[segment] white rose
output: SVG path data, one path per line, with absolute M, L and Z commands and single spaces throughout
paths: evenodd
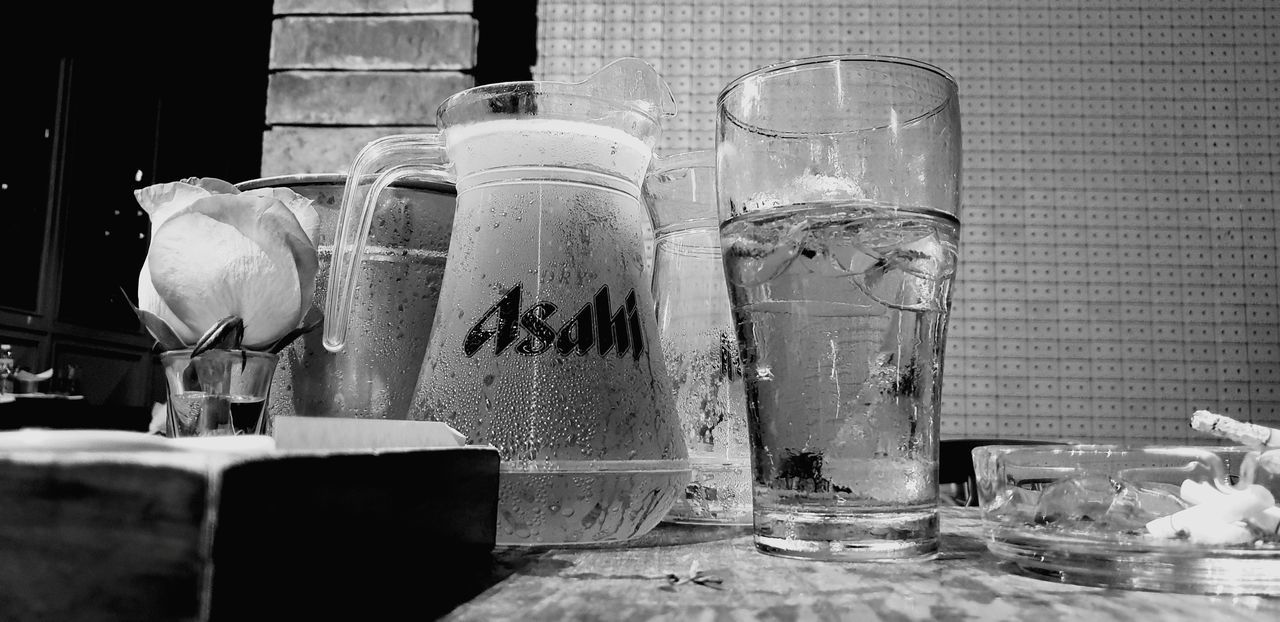
M 138 308 L 164 324 L 163 328 L 140 312 L 151 334 L 168 347 L 192 346 L 212 325 L 229 316 L 238 316 L 244 323 L 244 348 L 265 350 L 296 329 L 302 328 L 312 305 L 318 261 L 315 242 L 319 218 L 310 200 L 286 188 L 267 188 L 242 193 L 224 181 L 210 178 L 155 185 L 135 191 L 135 199 L 151 217 L 151 239 L 148 254 L 138 277 Z M 173 334 L 163 335 L 166 326 Z M 182 346 L 170 343 L 175 337 Z

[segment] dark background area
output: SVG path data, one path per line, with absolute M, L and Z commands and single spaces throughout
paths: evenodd
M 137 277 L 149 243 L 150 220 L 133 198 L 134 189 L 193 176 L 236 181 L 260 176 L 272 21 L 272 0 L 177 2 L 86 3 L 70 7 L 50 3 L 0 13 L 0 60 L 8 96 L 0 100 L 0 235 L 6 260 L 0 295 L 0 343 L 13 344 L 18 365 L 34 372 L 78 366 L 83 404 L 134 415 L 163 398 L 164 385 L 149 336 L 141 328 L 128 303 L 136 301 Z M 476 84 L 530 79 L 536 59 L 536 0 L 475 0 L 473 15 L 480 27 L 475 74 Z M 106 420 L 93 413 L 88 422 Z M 8 423 L 18 420 L 8 408 Z
M 473 17 L 477 20 L 478 38 L 476 67 L 473 73 L 477 85 L 513 81 L 526 81 L 532 79 L 532 66 L 537 63 L 537 0 L 475 0 L 473 4 Z
M 50 3 L 9 13 L 0 23 L 0 63 L 6 83 L 6 97 L 0 100 L 0 225 L 6 262 L 0 293 L 0 343 L 12 343 L 18 364 L 33 371 L 78 365 L 86 404 L 144 408 L 161 393 L 149 337 L 141 329 L 124 295 L 136 300 L 137 275 L 148 246 L 149 220 L 131 195 L 134 189 L 190 176 L 247 179 L 258 176 L 261 162 L 271 24 L 271 1 L 250 2 L 176 2 L 84 3 L 69 7 Z

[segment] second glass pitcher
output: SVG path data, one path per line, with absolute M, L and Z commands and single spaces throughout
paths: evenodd
M 351 300 L 353 269 L 372 220 L 371 206 L 385 186 L 406 177 L 456 180 L 458 199 L 436 315 L 409 417 L 444 421 L 467 436 L 470 443 L 495 445 L 502 455 L 498 517 L 498 544 L 565 544 L 622 541 L 645 534 L 667 513 L 689 480 L 689 467 L 658 338 L 651 291 L 643 279 L 646 262 L 642 233 L 646 214 L 638 196 L 663 119 L 674 114 L 671 91 L 648 63 L 622 58 L 580 83 L 520 82 L 475 87 L 449 97 L 438 110 L 439 135 L 387 137 L 365 147 L 350 170 L 331 276 L 325 326 L 325 347 L 341 349 Z
M 722 262 L 716 195 L 716 160 L 712 149 L 655 158 L 642 189 L 655 229 L 653 283 L 659 332 L 692 470 L 691 483 L 666 518 L 673 523 L 715 525 L 751 525 L 752 502 L 745 396 L 739 353 Z

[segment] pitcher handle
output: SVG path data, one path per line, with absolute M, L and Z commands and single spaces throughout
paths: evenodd
M 330 267 L 323 333 L 323 345 L 329 352 L 340 352 L 344 348 L 350 315 L 350 308 L 357 282 L 360 259 L 363 254 L 380 194 L 394 183 L 408 177 L 453 184 L 455 179 L 447 167 L 442 136 L 438 133 L 393 135 L 374 140 L 361 149 L 353 162 L 343 192 Z M 362 191 L 367 184 L 367 193 Z

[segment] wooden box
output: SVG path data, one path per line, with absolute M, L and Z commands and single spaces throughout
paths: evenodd
M 488 574 L 494 539 L 499 457 L 487 446 L 367 451 L 295 451 L 246 456 L 190 451 L 0 451 L 0 620 L 188 620 L 432 618 L 478 590 Z

